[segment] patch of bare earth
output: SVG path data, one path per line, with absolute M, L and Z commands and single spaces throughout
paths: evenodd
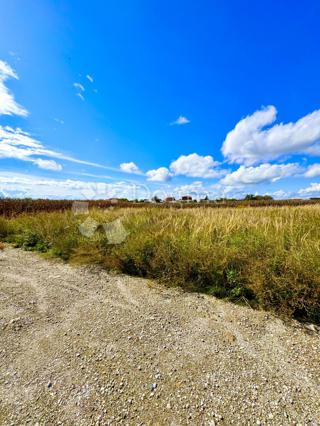
M 229 304 L 211 297 L 162 288 L 151 281 L 110 274 L 97 268 L 76 268 L 57 262 L 43 260 L 38 255 L 7 247 L 0 257 L 0 425 L 38 424 L 43 425 L 263 425 L 320 425 L 320 337 L 316 327 L 305 328 L 296 323 L 286 324 L 269 314 Z

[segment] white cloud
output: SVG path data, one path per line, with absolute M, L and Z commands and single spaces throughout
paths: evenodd
M 76 97 L 77 95 L 83 102 L 85 100 L 84 96 L 80 93 L 76 93 Z
M 85 87 L 80 83 L 77 82 L 73 83 L 73 85 L 77 90 L 76 96 L 80 98 L 83 102 L 85 99 L 83 95 L 83 92 L 85 92 Z
M 76 82 L 72 84 L 74 85 L 73 86 L 80 91 L 83 92 L 85 91 L 85 89 L 83 85 L 80 83 Z
M 39 168 L 44 169 L 56 171 L 60 171 L 62 170 L 62 166 L 55 161 L 53 160 L 46 160 L 39 158 L 37 159 L 32 160 L 33 164 L 37 165 Z
M 170 123 L 170 125 L 184 125 L 190 123 L 190 120 L 185 117 L 180 115 L 176 120 Z
M 64 124 L 64 120 L 58 118 L 54 118 L 54 121 L 62 125 Z
M 151 181 L 160 182 L 164 182 L 169 181 L 172 177 L 172 175 L 169 170 L 165 167 L 160 167 L 160 168 L 148 171 L 146 174 L 147 178 L 147 180 Z
M 176 187 L 173 191 L 173 195 L 174 195 L 176 199 L 181 199 L 183 196 L 188 195 L 192 196 L 193 199 L 197 199 L 198 200 L 205 197 L 206 196 L 210 197 L 210 193 L 209 189 L 204 187 L 202 182 L 200 181 L 195 181 L 193 183 Z
M 103 198 L 107 199 L 116 197 L 133 199 L 140 196 L 140 192 L 144 196 L 143 188 L 131 183 L 121 181 L 112 183 L 98 182 L 88 182 L 79 180 L 63 179 L 50 179 L 43 177 L 21 174 L 10 172 L 0 172 L 0 192 L 5 196 L 41 198 L 63 199 L 61 198 L 72 199 L 99 199 Z
M 271 164 L 267 163 L 261 165 L 257 167 L 249 167 L 241 166 L 235 171 L 229 174 L 223 178 L 220 182 L 221 184 L 229 186 L 236 186 L 240 185 L 256 184 L 264 182 L 274 182 L 282 178 L 289 177 L 302 173 L 302 168 L 298 165 L 294 163 L 290 164 Z
M 315 177 L 320 176 L 320 164 L 312 164 L 314 165 L 310 165 L 305 173 L 305 175 L 304 176 L 309 178 L 311 177 Z
M 94 82 L 94 80 L 92 76 L 88 74 L 87 76 L 86 74 L 86 78 L 92 83 Z
M 317 144 L 320 140 L 320 110 L 317 110 L 301 118 L 297 121 L 293 123 L 282 124 L 276 124 L 268 128 L 276 119 L 277 111 L 274 106 L 268 106 L 239 121 L 233 130 L 228 133 L 222 147 L 222 154 L 231 162 L 247 165 L 251 165 L 263 161 L 267 161 L 281 157 L 281 156 L 296 153 L 307 153 L 312 154 L 320 149 Z
M 29 134 L 18 128 L 15 129 L 8 126 L 0 126 L 0 158 L 12 158 L 24 161 L 35 162 L 36 157 L 40 156 L 58 159 L 91 166 L 107 169 L 113 169 L 113 168 L 100 165 L 100 164 L 90 162 L 77 159 L 59 152 L 45 148 L 42 143 L 35 139 Z M 35 163 L 39 166 L 39 164 Z
M 13 95 L 5 85 L 5 81 L 10 78 L 18 79 L 18 76 L 12 68 L 4 61 L 0 60 L 0 115 L 12 115 L 27 116 L 29 112 L 16 102 Z
M 277 190 L 279 191 L 274 191 L 274 192 L 270 194 L 272 197 L 276 199 L 286 199 L 290 198 L 291 194 L 290 192 L 287 192 L 283 190 Z M 269 195 L 268 193 L 264 195 Z
M 257 191 L 251 188 L 248 191 L 248 187 L 243 185 L 235 186 L 225 186 L 219 183 L 211 185 L 210 190 L 213 199 L 228 198 L 243 199 L 248 193 L 256 195 L 270 195 L 276 199 L 285 199 L 292 198 L 293 194 L 291 192 L 287 192 L 281 189 L 273 192 L 263 192 Z
M 120 168 L 123 172 L 128 173 L 136 174 L 140 174 L 142 173 L 138 167 L 134 162 L 129 162 L 127 163 L 122 163 L 120 164 Z
M 320 196 L 320 183 L 310 183 L 312 184 L 308 187 L 300 189 L 298 192 L 299 195 L 309 195 L 313 196 L 317 194 L 319 194 Z
M 214 169 L 219 163 L 215 161 L 212 156 L 201 156 L 195 153 L 188 155 L 181 155 L 177 160 L 173 161 L 170 165 L 170 170 L 176 175 L 181 175 L 191 177 L 214 178 L 220 177 L 223 172 Z
M 47 160 L 37 157 L 40 156 L 49 157 L 68 161 L 86 165 L 108 169 L 115 169 L 110 167 L 106 167 L 98 164 L 77 159 L 46 148 L 40 142 L 33 138 L 27 133 L 18 128 L 14 128 L 0 125 L 0 158 L 13 158 L 18 160 L 31 162 L 41 168 L 51 170 L 60 171 L 63 167 L 54 160 Z M 13 96 L 3 83 L 9 78 L 19 79 L 14 70 L 5 62 L 0 60 L 0 115 L 19 115 L 24 116 L 28 114 L 26 110 L 16 103 Z M 84 92 L 84 88 L 80 83 L 75 83 L 74 86 Z M 63 120 L 56 119 L 54 120 L 63 124 Z M 82 97 L 81 93 L 78 93 L 78 96 Z
M 20 57 L 18 52 L 10 51 L 8 52 L 10 56 L 14 58 L 15 61 L 20 61 L 21 59 L 21 57 Z

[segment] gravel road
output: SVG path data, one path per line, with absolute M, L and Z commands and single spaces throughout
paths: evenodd
M 269 314 L 230 304 L 208 296 L 184 293 L 177 289 L 166 289 L 151 281 L 119 275 L 112 275 L 96 267 L 73 267 L 58 261 L 46 261 L 36 254 L 7 247 L 0 256 L 0 424 L 5 425 L 231 425 L 320 425 L 320 342 L 319 331 L 315 326 L 304 327 L 295 322 L 287 324 Z

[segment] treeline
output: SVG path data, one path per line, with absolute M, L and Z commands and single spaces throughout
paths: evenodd
M 268 196 L 255 196 L 248 195 L 243 200 L 222 198 L 215 200 L 204 199 L 199 201 L 195 200 L 189 201 L 184 201 L 180 200 L 172 202 L 167 202 L 160 200 L 155 201 L 143 200 L 138 200 L 130 201 L 126 199 L 96 200 L 82 201 L 84 200 L 60 200 L 38 199 L 9 199 L 11 198 L 0 199 L 0 215 L 8 217 L 16 216 L 25 213 L 49 212 L 70 210 L 74 207 L 75 203 L 87 203 L 88 208 L 96 207 L 104 209 L 112 207 L 121 207 L 140 208 L 144 206 L 159 208 L 192 208 L 199 207 L 204 208 L 245 207 L 289 206 L 297 206 L 319 204 L 320 199 L 299 199 L 275 200 Z

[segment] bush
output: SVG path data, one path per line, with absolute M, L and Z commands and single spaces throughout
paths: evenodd
M 4 240 L 9 234 L 9 221 L 1 217 L 0 218 L 0 240 Z

